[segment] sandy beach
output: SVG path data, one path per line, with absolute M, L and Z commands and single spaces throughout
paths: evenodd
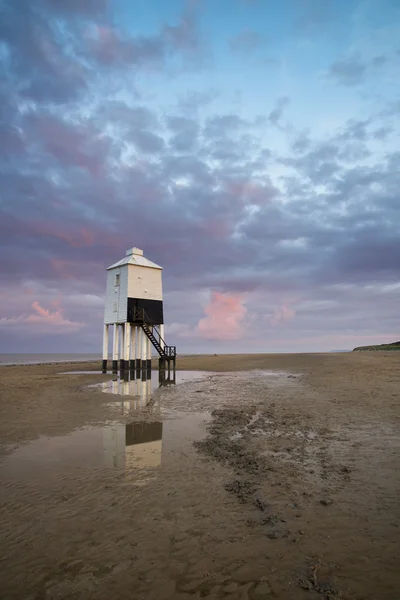
M 0 597 L 5 600 L 117 599 L 175 599 L 225 598 L 233 600 L 284 599 L 396 600 L 400 595 L 399 555 L 400 547 L 400 353 L 366 353 L 192 356 L 180 357 L 178 370 L 209 372 L 194 380 L 158 389 L 144 400 L 109 394 L 88 385 L 111 380 L 111 375 L 98 374 L 99 363 L 0 367 L 0 468 L 1 486 L 0 511 L 1 566 Z M 62 371 L 93 370 L 93 374 L 65 375 Z M 120 432 L 125 443 L 118 447 Z

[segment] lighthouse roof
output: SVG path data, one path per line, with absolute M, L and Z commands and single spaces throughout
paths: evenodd
M 130 264 L 138 266 L 154 268 L 155 269 L 162 269 L 162 267 L 149 260 L 143 256 L 143 250 L 135 247 L 127 250 L 126 255 L 124 258 L 107 268 L 107 270 L 119 267 Z

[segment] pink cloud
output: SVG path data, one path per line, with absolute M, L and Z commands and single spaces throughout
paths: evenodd
M 60 308 L 61 306 L 61 298 L 59 295 L 57 298 L 50 303 L 51 307 L 56 308 Z
M 35 301 L 32 303 L 32 307 L 34 310 L 39 316 L 46 317 L 50 316 L 50 312 L 47 310 L 41 307 L 38 301 Z M 33 317 L 35 316 L 33 315 L 32 315 Z
M 270 319 L 270 323 L 275 326 L 281 323 L 287 322 L 291 320 L 295 315 L 296 311 L 285 304 L 282 304 L 281 306 L 275 309 L 274 314 Z
M 197 326 L 197 332 L 200 337 L 207 339 L 222 340 L 239 339 L 243 334 L 243 320 L 247 314 L 247 310 L 243 304 L 243 296 L 239 294 L 212 292 L 210 303 L 204 309 L 207 316 L 200 320 Z
M 28 332 L 33 331 L 36 333 L 52 333 L 56 334 L 63 333 L 68 333 L 80 330 L 84 325 L 84 323 L 73 322 L 63 316 L 63 310 L 60 305 L 59 299 L 52 303 L 58 305 L 54 311 L 43 308 L 38 301 L 34 301 L 31 306 L 32 312 L 23 314 L 17 317 L 5 318 L 0 318 L 0 327 L 24 327 Z

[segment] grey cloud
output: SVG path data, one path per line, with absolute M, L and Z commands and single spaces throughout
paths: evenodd
M 100 114 L 102 119 L 106 119 L 119 126 L 129 129 L 159 129 L 160 125 L 159 121 L 154 112 L 144 106 L 139 105 L 131 106 L 121 102 L 110 101 L 100 108 Z
M 328 73 L 331 78 L 338 83 L 348 86 L 353 86 L 362 83 L 366 74 L 367 69 L 365 64 L 356 59 L 343 59 L 332 64 Z
M 347 255 L 342 242 L 344 234 L 354 228 L 354 235 L 361 240 L 366 231 L 365 227 L 372 221 L 372 240 L 375 232 L 378 240 L 387 233 L 381 225 L 381 212 L 382 192 L 378 198 L 372 194 L 370 185 L 385 183 L 385 205 L 394 204 L 398 158 L 392 155 L 381 169 L 351 169 L 341 164 L 341 149 L 335 138 L 322 144 L 310 141 L 311 149 L 299 159 L 294 157 L 290 163 L 299 175 L 292 178 L 290 185 L 297 196 L 287 193 L 290 200 L 286 211 L 278 210 L 274 193 L 265 195 L 268 200 L 274 199 L 274 205 L 262 208 L 250 221 L 246 215 L 246 205 L 255 202 L 251 195 L 243 196 L 243 187 L 249 179 L 248 167 L 251 163 L 252 141 L 241 147 L 243 168 L 234 168 L 236 156 L 226 157 L 226 167 L 210 169 L 203 161 L 190 156 L 162 156 L 161 168 L 156 166 L 150 174 L 132 168 L 127 174 L 119 173 L 118 212 L 123 211 L 127 226 L 118 226 L 119 244 L 134 235 L 156 259 L 165 264 L 165 252 L 173 241 L 177 248 L 173 255 L 184 253 L 186 260 L 178 264 L 172 260 L 169 271 L 173 277 L 187 277 L 186 266 L 190 264 L 194 274 L 190 285 L 201 286 L 213 276 L 220 277 L 221 288 L 234 280 L 232 268 L 242 265 L 242 257 L 250 254 L 255 268 L 262 267 L 264 274 L 258 286 L 266 287 L 274 278 L 274 268 L 279 268 L 286 274 L 292 274 L 292 286 L 299 286 L 299 281 L 294 272 L 302 273 L 302 282 L 309 282 L 330 265 L 331 277 L 338 280 L 351 272 L 339 257 Z M 115 200 L 111 202 L 100 194 L 86 200 L 96 208 L 96 218 L 93 223 L 85 222 L 85 228 L 93 227 L 105 244 L 103 255 L 108 253 L 111 260 L 116 245 L 107 250 L 107 235 L 114 236 L 113 230 L 105 228 L 100 235 L 98 220 L 103 214 L 103 222 L 107 222 L 106 215 L 115 214 Z M 317 201 L 313 186 L 321 181 L 321 173 L 329 169 L 335 174 L 334 178 L 325 175 L 331 190 Z M 188 182 L 186 186 L 166 191 L 171 182 L 184 177 Z M 101 255 L 96 239 L 94 248 L 85 250 L 98 260 Z M 138 208 L 141 216 L 140 227 L 128 227 L 128 223 L 134 223 Z M 172 117 L 168 122 L 178 128 L 185 123 Z M 81 253 L 81 247 L 68 249 L 69 256 Z M 63 243 L 61 238 L 54 239 L 54 251 Z M 296 245 L 297 238 L 305 238 L 305 247 Z M 343 204 L 343 215 L 337 216 L 336 209 Z M 226 265 L 226 275 L 220 275 L 221 264 Z M 161 227 L 154 219 L 155 205 Z M 236 229 L 241 238 L 230 237 Z M 305 176 L 311 181 L 307 186 L 304 182 Z M 243 174 L 244 184 L 237 178 Z M 221 191 L 214 191 L 217 182 Z M 282 239 L 289 243 L 280 244 Z M 364 222 L 364 230 L 359 226 Z M 171 212 L 171 206 L 177 209 Z
M 375 227 L 370 233 L 370 237 L 364 234 L 366 237 L 351 240 L 340 247 L 336 255 L 333 267 L 340 273 L 341 280 L 364 283 L 371 280 L 380 281 L 386 281 L 395 279 L 400 280 L 400 266 L 398 258 L 400 249 L 398 237 L 394 232 L 381 232 L 378 238 Z
M 304 175 L 319 183 L 335 183 L 333 178 L 340 174 L 342 168 L 364 160 L 371 156 L 371 151 L 368 146 L 371 140 L 376 139 L 375 132 L 375 122 L 372 118 L 361 120 L 351 120 L 326 142 L 313 143 L 307 135 L 301 134 L 295 138 L 291 145 L 294 154 L 280 159 L 287 166 L 301 170 Z M 382 133 L 385 134 L 386 128 Z
M 383 126 L 378 128 L 373 132 L 373 138 L 382 141 L 386 139 L 392 132 L 394 128 L 387 126 Z
M 337 11 L 335 11 L 335 4 L 334 0 L 326 0 L 325 2 L 321 2 L 318 0 L 298 0 L 295 6 L 297 13 L 294 20 L 294 29 L 297 34 L 318 34 L 337 19 Z
M 364 143 L 358 142 L 350 142 L 341 147 L 338 153 L 338 159 L 342 161 L 353 162 L 359 161 L 368 158 L 371 154 L 367 147 Z
M 74 56 L 73 52 L 66 52 L 65 39 L 56 23 L 47 17 L 40 2 L 26 5 L 23 11 L 18 9 L 17 4 L 6 1 L 2 6 L 3 13 L 0 28 L 0 38 L 9 50 L 5 62 L 5 73 L 18 91 L 22 94 L 38 101 L 46 100 L 56 102 L 65 102 L 76 98 L 86 87 L 87 70 L 84 64 Z M 75 43 L 75 38 L 71 35 L 71 40 Z
M 109 0 L 86 0 L 83 2 L 80 0 L 44 0 L 44 5 L 49 8 L 52 8 L 55 12 L 59 13 L 63 12 L 67 14 L 71 13 L 90 16 L 93 15 L 97 16 L 105 13 L 105 12 L 109 6 Z
M 270 57 L 268 57 L 261 60 L 261 64 L 267 67 L 277 67 L 280 65 L 280 61 L 278 59 Z
M 207 91 L 188 91 L 178 99 L 177 107 L 182 116 L 191 117 L 195 114 L 197 116 L 199 112 L 202 108 L 209 107 L 212 103 L 219 95 L 216 89 L 210 89 Z
M 111 101 L 101 106 L 99 113 L 95 119 L 97 127 L 102 128 L 104 121 L 112 123 L 114 134 L 125 142 L 133 144 L 138 150 L 147 154 L 158 153 L 162 152 L 165 148 L 165 143 L 163 138 L 160 134 L 161 130 L 161 124 L 156 114 L 152 111 L 142 105 L 131 106 L 121 102 Z
M 5 157 L 16 154 L 20 154 L 24 148 L 23 137 L 21 133 L 18 128 L 12 125 L 0 124 L 0 155 L 3 155 Z
M 372 67 L 380 67 L 384 65 L 388 62 L 388 60 L 386 56 L 381 55 L 373 58 L 370 63 Z
M 381 110 L 380 114 L 381 118 L 386 119 L 392 117 L 398 117 L 398 116 L 400 112 L 400 100 L 394 100 L 396 101 L 391 101 L 387 102 L 386 106 Z
M 353 119 L 347 122 L 345 130 L 339 135 L 339 140 L 350 141 L 366 141 L 369 136 L 368 128 L 371 124 L 371 119 L 357 120 Z
M 244 30 L 240 33 L 234 37 L 230 40 L 230 47 L 232 51 L 245 53 L 247 54 L 254 53 L 258 49 L 264 46 L 266 41 L 263 35 L 255 31 L 248 30 Z
M 204 136 L 208 139 L 215 139 L 224 137 L 234 134 L 246 124 L 246 122 L 238 116 L 234 114 L 229 114 L 227 115 L 220 115 L 207 119 L 203 131 Z
M 189 181 L 189 185 L 179 192 L 175 189 L 174 194 L 178 194 L 181 200 L 183 195 L 187 195 L 187 199 L 191 206 L 194 202 L 197 205 L 200 201 L 198 197 L 194 195 L 201 189 L 206 189 L 216 185 L 217 179 L 216 175 L 202 160 L 191 155 L 183 155 L 169 156 L 167 155 L 163 162 L 161 178 L 167 182 L 173 182 L 180 179 L 185 179 Z M 207 211 L 207 204 L 203 207 Z M 193 192 L 193 197 L 190 196 Z
M 269 113 L 269 120 L 272 125 L 279 126 L 285 107 L 289 104 L 290 100 L 286 95 L 277 99 L 274 109 Z
M 107 27 L 97 29 L 90 40 L 91 44 L 91 51 L 93 56 L 99 64 L 105 67 L 109 67 L 120 68 L 130 66 L 148 66 L 154 64 L 159 64 L 165 55 L 166 49 L 162 37 L 155 37 L 151 38 L 139 37 L 135 38 L 129 37 L 124 37 L 121 32 Z
M 239 139 L 233 143 L 233 141 L 229 139 L 222 139 L 211 142 L 207 148 L 207 152 L 216 160 L 225 161 L 229 163 L 237 162 L 241 162 L 243 158 L 243 149 L 242 144 Z M 244 145 L 246 142 L 244 140 Z
M 95 26 L 90 40 L 92 52 L 100 64 L 117 68 L 129 66 L 145 66 L 166 64 L 169 55 L 174 54 L 181 57 L 183 62 L 187 61 L 193 68 L 194 64 L 199 65 L 203 56 L 203 48 L 201 44 L 197 23 L 197 17 L 195 8 L 196 2 L 187 2 L 185 10 L 176 24 L 172 25 L 167 23 L 162 26 L 159 32 L 151 36 L 135 36 L 124 35 L 122 31 L 110 26 Z
M 184 64 L 186 59 L 198 59 L 203 51 L 198 37 L 196 16 L 193 11 L 187 11 L 175 25 L 166 24 L 153 36 L 128 36 L 110 23 L 109 3 L 104 0 L 88 0 L 84 2 L 60 0 L 37 0 L 24 4 L 23 10 L 13 0 L 3 0 L 0 28 L 0 40 L 7 49 L 3 57 L 5 78 L 21 97 L 41 104 L 50 103 L 63 105 L 80 99 L 85 93 L 92 92 L 99 72 L 111 69 L 118 72 L 122 69 L 166 65 L 172 55 Z
M 303 132 L 299 134 L 292 140 L 291 146 L 292 150 L 296 153 L 303 153 L 310 147 L 311 143 L 311 141 L 307 133 Z
M 375 69 L 383 67 L 387 62 L 387 57 L 383 56 L 377 56 L 372 59 L 367 61 L 363 61 L 359 58 L 355 57 L 348 57 L 337 61 L 332 64 L 328 72 L 328 78 L 337 83 L 342 85 L 351 87 L 363 84 L 367 76 Z
M 167 120 L 167 125 L 172 135 L 170 141 L 170 145 L 175 152 L 189 152 L 194 150 L 198 143 L 198 138 L 200 130 L 198 120 L 181 116 L 170 116 Z
M 35 148 L 40 148 L 59 164 L 72 167 L 82 168 L 93 174 L 98 174 L 104 165 L 112 149 L 112 140 L 101 132 L 95 129 L 89 124 L 76 123 L 57 118 L 43 111 L 43 113 L 28 115 L 25 121 L 25 131 L 30 134 L 30 141 Z
M 165 147 L 164 140 L 159 136 L 149 131 L 144 131 L 139 129 L 132 132 L 130 138 L 138 149 L 143 152 L 151 154 L 155 153 L 159 153 L 163 151 Z
M 339 172 L 340 166 L 338 162 L 339 156 L 339 147 L 328 142 L 319 144 L 316 148 L 311 150 L 301 156 L 287 157 L 280 159 L 283 165 L 302 171 L 303 176 L 309 177 L 313 182 L 320 184 L 330 181 L 332 177 L 335 173 Z
M 171 44 L 174 47 L 191 51 L 200 52 L 200 40 L 196 20 L 196 2 L 191 1 L 186 3 L 186 8 L 178 23 L 175 25 L 166 25 L 163 30 L 163 35 Z

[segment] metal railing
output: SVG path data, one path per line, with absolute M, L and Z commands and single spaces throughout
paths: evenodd
M 144 309 L 134 308 L 133 315 L 135 323 L 139 322 L 146 334 L 152 342 L 161 356 L 168 359 L 176 357 L 176 346 L 168 346 L 165 342 L 161 335 L 160 331 L 156 325 L 151 325 L 150 324 L 151 322 L 149 318 Z M 149 329 L 149 325 L 153 328 Z

